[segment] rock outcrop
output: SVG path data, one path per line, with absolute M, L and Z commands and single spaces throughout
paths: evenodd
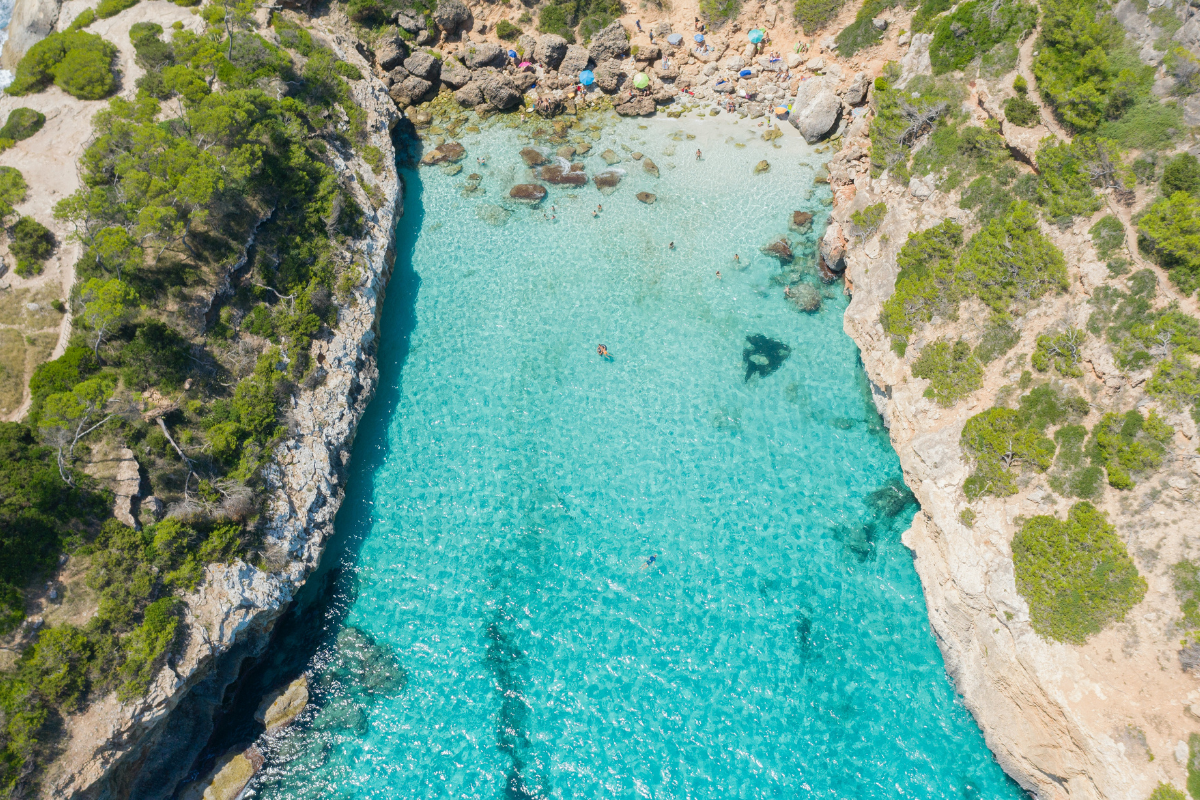
M 546 34 L 539 38 L 533 50 L 534 59 L 550 69 L 558 69 L 567 53 L 568 44 L 565 38 L 555 34 Z
M 590 42 L 588 49 L 589 56 L 597 65 L 606 61 L 621 58 L 629 54 L 630 48 L 628 34 L 619 21 L 614 21 L 595 35 Z

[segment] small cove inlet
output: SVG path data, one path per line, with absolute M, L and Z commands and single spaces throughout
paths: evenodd
M 910 556 L 899 539 L 917 509 L 867 393 L 855 346 L 841 329 L 846 298 L 810 275 L 828 207 L 828 188 L 814 182 L 823 158 L 792 135 L 767 143 L 753 122 L 619 121 L 582 134 L 588 176 L 607 170 L 606 149 L 621 157 L 618 187 L 553 187 L 537 207 L 507 202 L 508 188 L 530 180 L 519 150 L 531 143 L 500 120 L 460 139 L 468 150 L 460 175 L 433 168 L 411 173 L 397 240 L 398 261 L 383 315 L 379 392 L 360 428 L 336 540 L 245 691 L 308 672 L 312 702 L 294 725 L 257 740 L 266 762 L 248 791 L 258 798 L 1018 798 L 944 674 Z M 803 314 L 782 290 L 798 279 L 820 295 L 821 310 Z M 213 747 L 258 735 L 252 724 L 228 723 Z M 787 236 L 796 261 L 788 266 L 762 248 Z M 788 229 L 797 209 L 815 215 L 811 229 Z M 644 168 L 635 151 L 654 160 L 658 175 Z

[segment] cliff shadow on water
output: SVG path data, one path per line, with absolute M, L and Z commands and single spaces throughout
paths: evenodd
M 378 323 L 379 337 L 376 354 L 379 376 L 376 392 L 360 423 L 355 442 L 373 442 L 372 448 L 356 446 L 346 482 L 346 493 L 321 561 L 275 626 L 270 642 L 257 659 L 244 653 L 232 668 L 241 672 L 224 690 L 207 742 L 183 779 L 174 786 L 160 785 L 131 796 L 137 798 L 179 797 L 189 783 L 205 776 L 224 753 L 249 746 L 264 733 L 264 726 L 254 716 L 264 696 L 300 676 L 319 662 L 328 680 L 336 681 L 348 674 L 361 678 L 369 674 L 378 677 L 376 691 L 386 693 L 403 689 L 407 677 L 403 668 L 366 633 L 341 626 L 347 612 L 353 606 L 357 592 L 357 567 L 360 548 L 371 526 L 371 499 L 375 494 L 375 476 L 390 454 L 386 428 L 403 396 L 403 374 L 416 321 L 415 305 L 422 281 L 413 266 L 414 248 L 425 219 L 421 176 L 416 168 L 420 144 L 406 119 L 393 132 L 404 195 L 394 237 L 395 260 Z M 346 709 L 331 709 L 334 715 Z

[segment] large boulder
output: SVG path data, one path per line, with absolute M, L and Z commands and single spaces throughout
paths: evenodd
M 426 30 L 426 26 L 422 17 L 410 11 L 400 11 L 395 14 L 394 19 L 397 26 L 410 33 L 417 34 L 419 31 Z
M 623 57 L 629 53 L 629 38 L 626 31 L 619 21 L 614 21 L 595 35 L 589 45 L 588 52 L 591 58 L 595 63 L 600 64 L 607 60 Z
M 596 174 L 593 178 L 594 183 L 601 192 L 607 194 L 615 190 L 622 178 L 622 172 L 615 169 L 610 169 Z
M 420 103 L 433 88 L 433 82 L 411 75 L 398 83 L 393 83 L 389 91 L 391 98 L 400 106 Z
M 624 76 L 620 70 L 620 66 L 616 62 L 608 61 L 598 65 L 594 71 L 595 85 L 603 92 L 607 94 L 614 94 L 619 90 L 624 80 Z
M 860 72 L 856 74 L 844 95 L 844 99 L 847 104 L 851 106 L 857 106 L 866 101 L 871 81 L 865 72 Z
M 522 34 L 517 41 L 517 51 L 526 56 L 526 60 L 530 60 L 527 57 L 533 54 L 537 44 L 537 39 L 533 36 L 529 34 Z
M 472 15 L 467 5 L 461 0 L 439 0 L 433 14 L 434 21 L 441 30 L 448 34 L 454 34 L 461 28 L 470 26 Z
M 579 45 L 572 44 L 567 46 L 565 53 L 558 67 L 560 74 L 565 75 L 573 81 L 577 79 L 578 73 L 586 69 L 590 59 L 589 50 Z
M 411 74 L 431 82 L 437 79 L 440 72 L 441 64 L 436 58 L 424 51 L 418 51 L 413 53 L 404 60 L 404 68 Z
M 465 157 L 466 151 L 462 144 L 454 141 L 447 141 L 424 154 L 420 160 L 421 166 L 431 166 L 448 163 L 457 163 Z
M 564 168 L 561 164 L 555 163 L 540 167 L 536 172 L 537 179 L 553 184 L 559 185 L 582 186 L 587 184 L 587 174 L 581 169 Z
M 511 189 L 509 193 L 509 197 L 512 201 L 528 205 L 537 205 L 546 197 L 547 193 L 546 188 L 538 184 L 518 184 Z
M 440 72 L 440 78 L 442 82 L 453 89 L 457 89 L 461 88 L 471 81 L 471 73 L 467 68 L 457 61 L 451 60 L 442 64 Z
M 530 167 L 536 167 L 548 163 L 549 159 L 539 150 L 532 147 L 525 147 L 519 153 L 525 164 Z
M 839 276 L 846 269 L 845 256 L 848 243 L 844 233 L 839 223 L 833 222 L 827 227 L 819 247 L 819 266 L 822 270 Z
M 308 683 L 307 676 L 303 674 L 289 684 L 276 690 L 264 698 L 256 712 L 255 719 L 264 725 L 268 733 L 289 725 L 305 708 L 309 699 Z
M 656 105 L 653 97 L 648 95 L 635 95 L 624 101 L 614 105 L 614 110 L 618 115 L 625 116 L 647 116 L 655 113 Z
M 506 64 L 507 55 L 505 50 L 500 45 L 485 42 L 474 44 L 467 48 L 464 60 L 467 66 L 472 69 L 479 69 L 487 67 L 502 67 Z
M 790 243 L 784 236 L 761 248 L 765 255 L 771 256 L 777 259 L 783 264 L 790 264 L 794 259 L 794 255 Z
M 635 61 L 639 62 L 648 63 L 658 60 L 662 56 L 662 52 L 658 45 L 652 44 L 640 46 L 634 57 Z
M 525 71 L 519 71 L 509 77 L 517 88 L 519 92 L 523 94 L 533 87 L 537 82 L 537 76 L 531 72 Z
M 490 105 L 499 110 L 506 110 L 519 104 L 521 99 L 521 93 L 508 76 L 499 73 L 495 73 L 484 78 L 480 83 L 484 98 Z
M 842 111 L 842 103 L 836 94 L 829 90 L 824 90 L 815 97 L 804 107 L 798 111 L 794 110 L 789 120 L 809 144 L 815 144 L 832 133 L 836 128 L 840 120 Z
M 473 108 L 485 102 L 483 91 L 480 82 L 470 81 L 458 89 L 454 95 L 457 102 L 465 108 Z
M 385 73 L 393 69 L 404 61 L 408 54 L 407 44 L 398 36 L 385 37 L 375 44 L 375 58 L 377 66 Z
M 551 69 L 557 69 L 563 60 L 567 52 L 568 44 L 563 37 L 553 34 L 546 34 L 539 38 L 533 52 L 534 60 Z

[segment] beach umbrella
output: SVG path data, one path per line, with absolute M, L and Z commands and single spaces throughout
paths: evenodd
M 667 41 L 670 45 L 675 46 L 681 44 L 683 39 L 682 35 L 677 33 L 673 33 L 667 37 Z
M 511 58 L 515 59 L 519 56 L 518 55 L 516 51 L 510 49 L 508 52 L 508 57 Z
M 702 34 L 694 34 L 693 40 L 697 43 L 703 43 L 705 39 Z
M 752 75 L 752 71 L 749 69 L 744 69 L 739 72 L 739 77 L 748 77 Z
M 761 42 L 765 35 L 764 31 L 760 29 L 751 29 L 748 34 L 749 41 L 756 44 Z
M 589 86 L 593 84 L 595 80 L 595 77 L 593 72 L 589 70 L 584 70 L 579 73 L 579 83 L 585 86 Z
M 774 113 L 778 116 L 782 117 L 788 113 L 788 108 L 785 106 L 778 106 L 774 108 Z
M 649 77 L 645 72 L 638 72 L 633 79 L 633 86 L 638 89 L 644 89 L 648 87 L 650 82 Z
M 519 69 L 523 70 L 527 68 L 533 68 L 533 63 L 526 61 L 524 61 L 519 64 Z

